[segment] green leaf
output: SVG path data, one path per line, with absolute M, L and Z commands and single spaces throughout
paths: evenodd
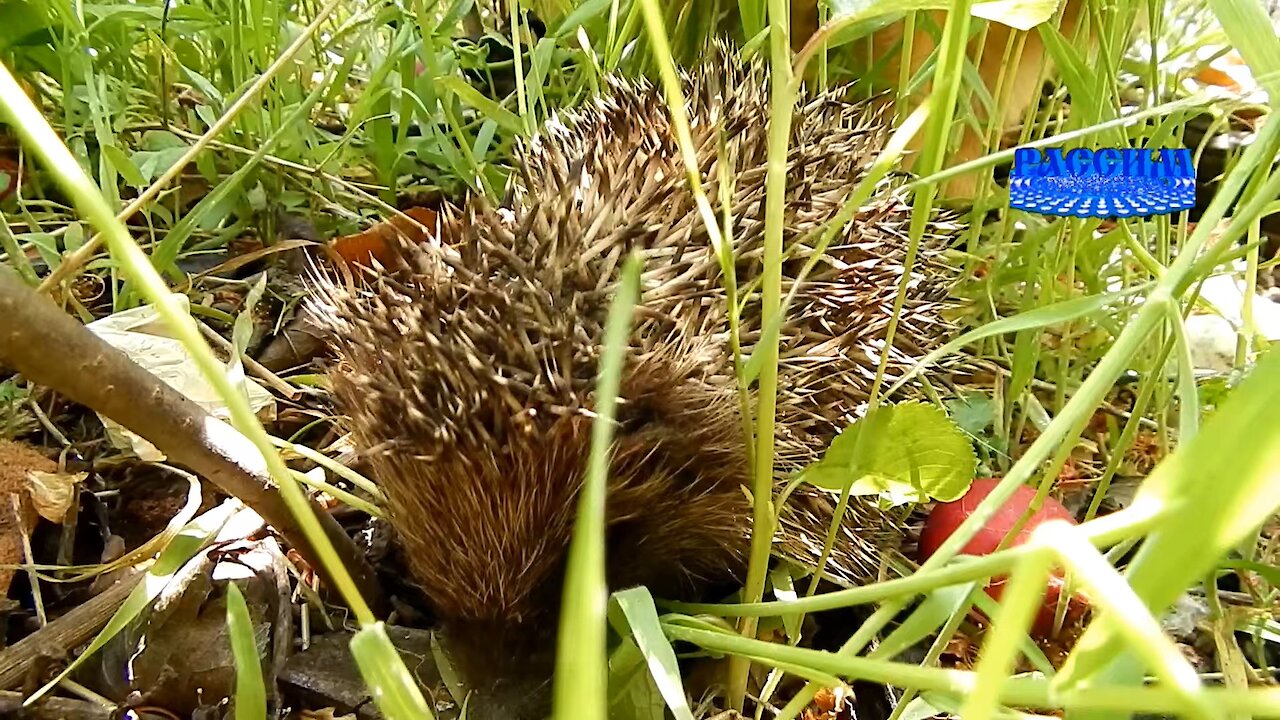
M 614 720 L 665 720 L 665 705 L 651 675 L 647 672 L 646 659 L 632 638 L 625 638 L 612 653 L 609 660 L 609 686 L 610 690 L 609 719 Z
M 546 101 L 543 96 L 544 88 L 557 48 L 555 40 L 545 36 L 537 42 L 530 53 L 530 65 L 525 84 L 528 95 L 528 106 L 531 110 L 541 105 L 545 105 Z
M 976 392 L 969 392 L 956 399 L 951 400 L 945 403 L 952 419 L 963 431 L 975 436 L 982 434 L 992 423 L 996 417 L 997 407 L 993 399 L 984 393 Z
M 973 16 L 1001 23 L 1018 30 L 1028 30 L 1049 20 L 1058 9 L 1059 0 L 996 0 L 975 3 L 970 10 Z
M 962 496 L 973 479 L 977 463 L 976 456 L 967 437 L 938 407 L 918 402 L 879 407 L 844 430 L 832 443 L 823 458 L 805 471 L 803 476 L 806 481 L 829 490 L 842 490 L 852 482 L 854 495 L 887 493 L 894 502 L 922 501 L 926 498 L 947 502 Z
M 931 704 L 925 696 L 933 694 L 923 694 L 911 700 L 899 716 L 899 720 L 928 720 L 935 717 L 947 715 L 949 711 Z M 953 711 L 958 712 L 958 703 L 947 703 L 953 706 Z
M 7 2 L 0 2 L 0 17 L 4 18 L 5 31 L 0 34 L 0 51 L 30 43 L 41 43 L 47 40 L 51 26 L 49 18 L 39 10 L 40 3 L 31 3 L 24 0 L 11 0 Z
M 184 155 L 187 149 L 186 147 L 174 147 L 151 151 L 140 151 L 133 153 L 129 160 L 136 169 L 136 174 L 130 174 L 123 170 L 120 171 L 130 183 L 134 185 L 134 178 L 140 177 L 142 181 L 135 184 L 135 186 L 145 186 L 165 172 Z
M 198 72 L 179 63 L 178 68 L 190 84 L 197 90 L 216 108 L 221 108 L 224 104 L 224 96 L 212 82 Z M 195 107 L 199 116 L 211 125 L 217 120 L 213 115 L 214 109 L 202 104 Z
M 1098 95 L 1095 79 L 1096 73 L 1076 46 L 1052 25 L 1043 25 L 1038 29 L 1046 50 L 1054 62 L 1064 84 L 1071 94 L 1073 108 L 1080 107 L 1078 114 L 1083 116 L 1078 127 L 1094 125 L 1111 118 L 1106 107 L 1106 100 Z M 1108 146 L 1114 146 L 1123 143 L 1124 138 L 1118 130 L 1107 130 L 1101 134 Z
M 453 0 L 446 11 L 435 29 L 438 34 L 450 34 L 456 29 L 458 24 L 465 15 L 472 10 L 475 4 L 474 0 Z
M 586 0 L 578 5 L 549 35 L 558 38 L 567 37 L 581 26 L 598 16 L 604 15 L 611 5 L 612 0 Z
M 498 123 L 505 131 L 518 135 L 523 135 L 525 131 L 524 125 L 519 116 L 482 94 L 460 77 L 450 75 L 437 78 L 438 83 L 450 91 L 466 104 L 474 108 L 486 117 Z
M 677 720 L 692 720 L 693 715 L 687 701 L 674 651 L 662 630 L 653 600 L 648 590 L 642 586 L 614 593 L 613 601 L 622 614 L 639 651 L 643 655 L 656 686 Z
M 145 133 L 140 144 L 141 149 L 149 151 L 156 151 L 174 149 L 180 149 L 184 151 L 188 148 L 188 143 L 180 137 L 170 132 L 161 130 L 150 130 Z
M 30 243 L 36 250 L 42 260 L 51 268 L 57 267 L 61 262 L 61 258 L 56 239 L 48 233 L 42 232 L 16 234 L 16 239 L 21 243 Z
M 254 309 L 264 293 L 266 288 L 267 274 L 262 272 L 257 283 L 251 288 L 233 325 L 231 356 L 228 361 L 228 372 L 238 391 L 247 395 L 248 391 L 246 384 L 248 381 L 244 371 L 242 358 L 244 357 L 254 329 Z
M 869 658 L 890 659 L 932 634 L 958 612 L 963 612 L 968 608 L 967 598 L 978 586 L 977 582 L 961 585 L 941 588 L 927 595 L 917 608 L 884 641 L 868 654 Z
M 236 670 L 235 713 L 236 720 L 261 720 L 266 718 L 266 697 L 261 661 L 252 620 L 242 593 L 234 582 L 228 582 L 227 587 L 227 617 L 228 633 Z
M 431 644 L 432 658 L 439 672 L 441 680 L 454 701 L 460 708 L 465 706 L 467 700 L 468 692 L 452 662 L 439 640 L 439 633 L 433 632 L 431 636 Z
M 85 238 L 84 228 L 81 222 L 74 222 L 67 225 L 63 238 L 63 244 L 67 252 L 73 252 L 83 245 Z
M 775 599 L 779 601 L 793 601 L 798 599 L 799 595 L 795 588 L 795 579 L 792 574 L 794 566 L 789 563 L 784 563 L 780 566 L 770 570 L 769 577 Z M 798 642 L 803 631 L 802 623 L 803 617 L 800 613 L 781 615 L 781 621 L 787 637 L 792 642 Z
M 141 188 L 149 184 L 150 179 L 143 174 L 133 158 L 118 146 L 108 144 L 100 146 L 102 153 L 115 169 L 131 187 Z

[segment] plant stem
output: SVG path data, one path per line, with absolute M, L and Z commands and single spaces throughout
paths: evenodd
M 789 9 L 786 0 L 768 0 L 771 49 L 771 92 L 766 170 L 765 220 L 761 293 L 761 325 L 766 328 L 780 323 L 782 309 L 782 262 L 787 163 L 792 116 L 796 97 L 791 85 L 790 49 L 787 26 Z M 757 399 L 754 463 L 752 478 L 753 524 L 748 570 L 743 596 L 747 602 L 757 602 L 762 598 L 775 525 L 773 498 L 775 435 L 774 425 L 777 405 L 779 336 L 763 338 L 752 354 L 762 353 Z M 749 665 L 743 658 L 733 658 L 729 666 L 728 706 L 741 712 L 744 706 Z M 738 629 L 746 637 L 755 637 L 758 621 L 754 618 L 743 618 Z
M 740 635 L 688 627 L 669 620 L 663 623 L 663 629 L 669 637 L 718 652 L 743 654 L 769 665 L 785 664 L 850 679 L 862 679 L 895 686 L 908 685 L 958 698 L 966 698 L 976 683 L 975 672 L 950 669 L 922 667 L 914 664 L 846 656 L 741 637 Z M 1004 682 L 997 699 L 1006 706 L 1053 709 L 1090 709 L 1178 715 L 1186 710 L 1186 701 L 1178 693 L 1163 687 L 1102 686 L 1082 691 L 1056 691 L 1048 680 L 1034 677 L 1016 677 Z M 1206 686 L 1199 694 L 1205 701 L 1241 716 L 1280 718 L 1280 689 L 1269 688 L 1244 691 Z

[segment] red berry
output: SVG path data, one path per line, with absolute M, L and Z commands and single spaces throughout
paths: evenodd
M 924 524 L 918 543 L 918 558 L 922 562 L 928 559 L 974 511 L 999 483 L 999 479 L 988 478 L 975 480 L 966 494 L 956 501 L 936 504 Z M 993 552 L 1026 511 L 1036 494 L 1035 489 L 1021 485 L 995 514 L 961 550 L 960 555 L 985 555 Z M 1038 525 L 1051 520 L 1064 520 L 1076 525 L 1075 517 L 1058 501 L 1050 496 L 1007 545 L 1011 547 L 1024 543 Z M 1063 584 L 1061 576 L 1050 576 L 1043 605 L 1038 614 L 1032 630 L 1037 637 L 1047 637 L 1052 630 L 1057 603 Z M 987 586 L 987 594 L 999 601 L 1006 578 L 997 577 Z M 1084 606 L 1082 599 L 1073 598 L 1070 609 L 1082 610 Z

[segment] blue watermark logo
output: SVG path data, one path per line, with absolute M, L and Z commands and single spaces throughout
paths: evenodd
M 1015 154 L 1009 189 L 1011 207 L 1041 214 L 1090 218 L 1126 218 L 1169 214 L 1193 208 L 1195 201 L 1195 173 L 1190 150 L 1183 148 L 1150 149 L 1146 148 L 1109 148 L 1094 150 L 1079 148 L 1064 152 L 1061 148 L 1036 149 L 1019 147 Z

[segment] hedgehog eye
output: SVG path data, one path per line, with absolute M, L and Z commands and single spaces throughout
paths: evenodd
M 658 422 L 660 418 L 656 409 L 652 404 L 643 402 L 620 404 L 618 408 L 617 419 L 622 432 L 633 433 L 638 432 Z

